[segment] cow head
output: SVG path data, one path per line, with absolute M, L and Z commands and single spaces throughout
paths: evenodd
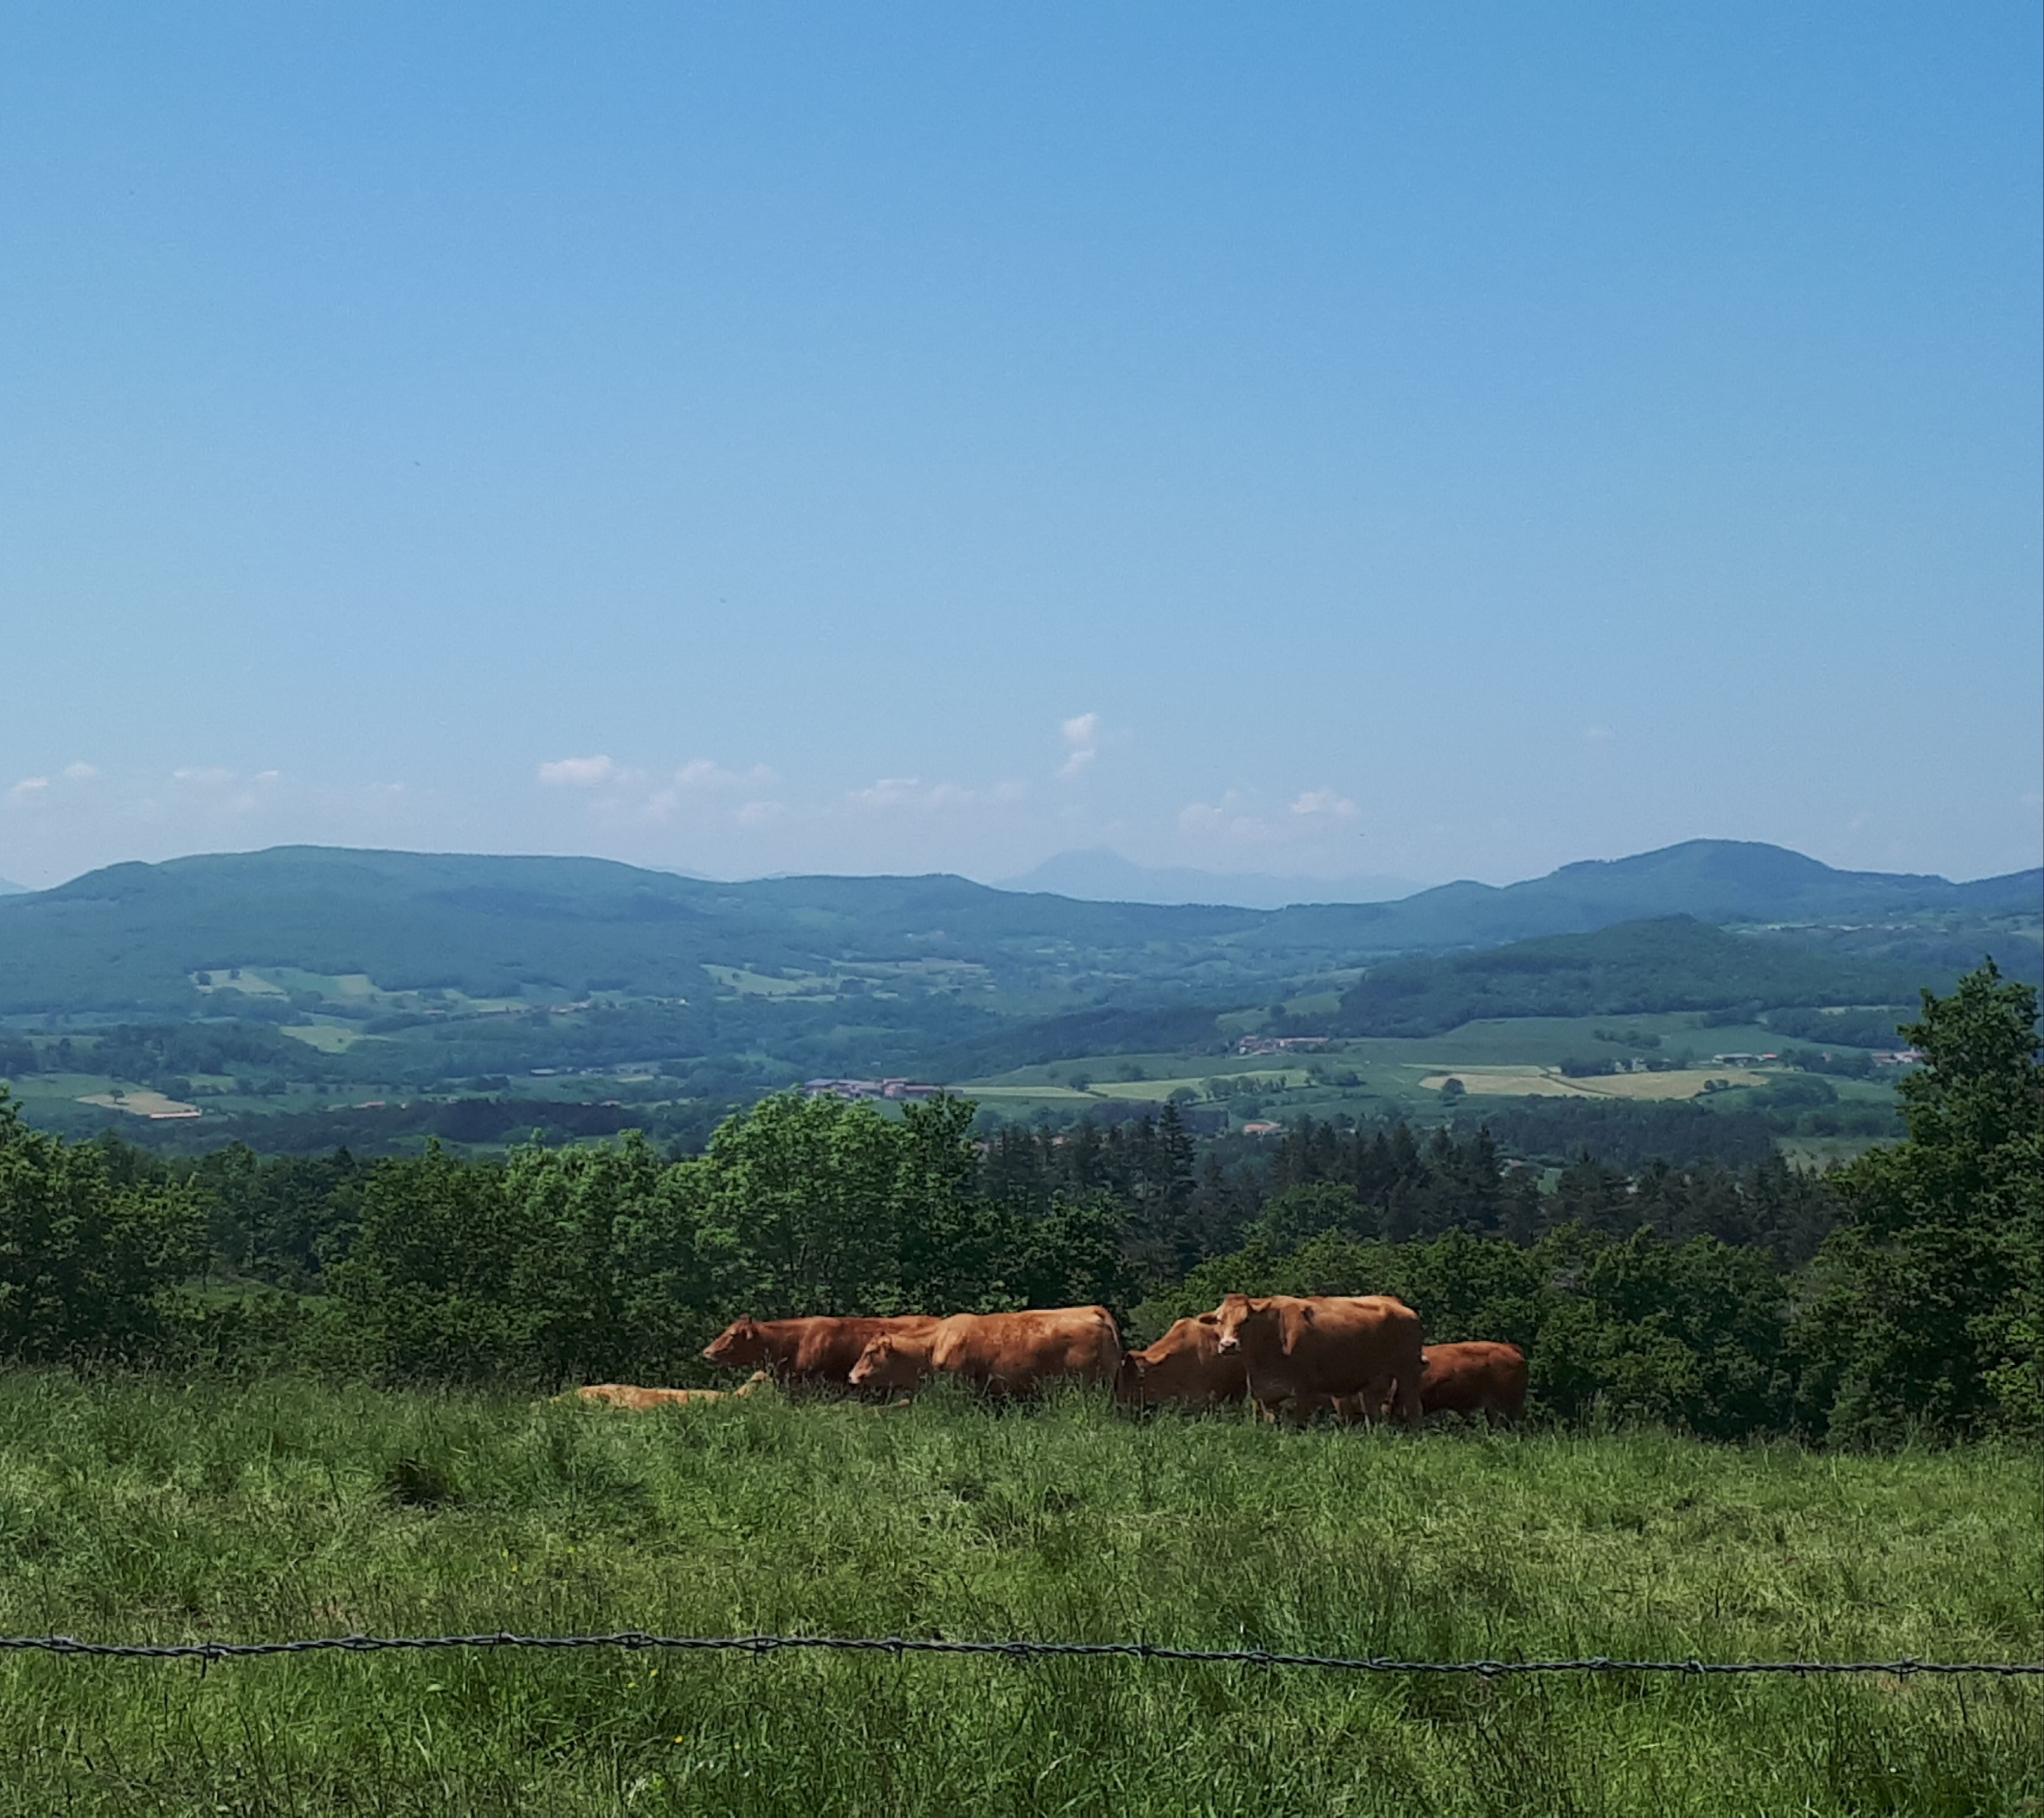
M 1221 1356 L 1235 1355 L 1241 1351 L 1244 1326 L 1253 1321 L 1259 1310 L 1258 1303 L 1245 1294 L 1231 1294 L 1225 1297 L 1214 1314 L 1216 1348 Z
M 758 1323 L 750 1316 L 744 1316 L 733 1322 L 704 1350 L 703 1356 L 715 1364 L 739 1366 L 757 1364 L 765 1360 L 766 1353 L 764 1334 Z
M 1124 1353 L 1118 1367 L 1114 1390 L 1116 1399 L 1125 1404 L 1142 1405 L 1146 1402 L 1146 1377 L 1149 1360 L 1140 1352 L 1128 1352 Z
M 896 1337 L 883 1333 L 869 1342 L 849 1372 L 849 1382 L 855 1387 L 899 1391 L 915 1388 L 920 1380 L 925 1363 L 923 1357 Z
M 1125 1402 L 1143 1402 L 1152 1396 L 1164 1398 L 1216 1394 L 1226 1386 L 1216 1379 L 1217 1314 L 1212 1313 L 1177 1321 L 1160 1339 L 1143 1351 L 1125 1352 L 1116 1386 L 1117 1396 Z

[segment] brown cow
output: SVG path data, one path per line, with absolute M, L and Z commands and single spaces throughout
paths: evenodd
M 1239 1353 L 1224 1357 L 1218 1350 L 1218 1314 L 1178 1320 L 1162 1337 L 1145 1349 L 1124 1353 L 1116 1382 L 1116 1399 L 1125 1404 L 1143 1408 L 1173 1402 L 1206 1408 L 1240 1402 L 1247 1393 L 1246 1367 Z
M 1415 1430 L 1423 1420 L 1419 1390 L 1423 1329 L 1412 1310 L 1391 1296 L 1253 1298 L 1231 1294 L 1217 1309 L 1217 1350 L 1223 1356 L 1239 1353 L 1245 1364 L 1249 1394 L 1267 1415 L 1284 1413 L 1301 1422 L 1328 1398 L 1364 1410 L 1396 1402 L 1401 1417 Z
M 1419 1389 L 1424 1413 L 1454 1413 L 1517 1421 L 1523 1416 L 1527 1387 L 1527 1364 L 1523 1352 L 1512 1344 L 1473 1341 L 1435 1345 L 1424 1351 Z
M 575 1398 L 586 1403 L 637 1411 L 670 1406 L 684 1406 L 746 1397 L 770 1380 L 766 1371 L 758 1371 L 740 1387 L 732 1391 L 710 1389 L 676 1389 L 610 1383 L 584 1386 L 574 1392 Z
M 845 1317 L 826 1316 L 760 1321 L 745 1316 L 731 1324 L 702 1353 L 713 1364 L 764 1367 L 779 1381 L 805 1387 L 848 1387 L 851 1370 L 867 1344 L 877 1337 L 892 1333 L 919 1333 L 938 1323 L 933 1317 L 919 1315 L 892 1317 Z
M 869 1343 L 850 1374 L 853 1385 L 897 1392 L 912 1390 L 932 1371 L 952 1375 L 986 1391 L 1007 1395 L 1025 1394 L 1051 1379 L 1067 1379 L 1088 1383 L 1113 1380 L 1121 1356 L 1118 1329 L 1111 1312 L 1098 1306 L 989 1314 L 956 1314 L 939 1321 L 925 1333 L 896 1333 L 879 1335 Z

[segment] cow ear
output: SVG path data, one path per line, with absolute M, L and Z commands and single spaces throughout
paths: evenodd
M 1316 1323 L 1316 1311 L 1309 1302 L 1300 1310 L 1303 1321 L 1308 1324 Z

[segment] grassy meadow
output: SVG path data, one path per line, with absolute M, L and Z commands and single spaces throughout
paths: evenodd
M 0 1376 L 0 1630 L 114 1640 L 238 1640 L 359 1631 L 768 1631 L 1096 1639 L 1447 1659 L 1520 1655 L 2037 1659 L 2044 1646 L 2038 1458 L 2013 1449 L 1927 1450 L 1881 1456 L 1706 1446 L 1669 1434 L 1284 1433 L 1238 1418 L 1128 1420 L 1078 1400 L 1009 1414 L 934 1396 L 903 1413 L 754 1399 L 638 1416 L 498 1396 L 16 1372 Z M 136 1812 L 1635 1813 L 2034 1812 L 2044 1797 L 2044 1688 L 2034 1682 L 1450 1680 L 1128 1663 L 592 1654 L 321 1657 L 215 1666 L 0 1659 L 0 1812 Z

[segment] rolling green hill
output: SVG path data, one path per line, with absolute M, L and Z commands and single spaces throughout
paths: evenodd
M 584 858 L 447 856 L 302 847 L 110 867 L 50 891 L 0 899 L 0 1066 L 36 1118 L 81 1131 L 109 1120 L 157 1141 L 209 1146 L 239 1134 L 261 1146 L 485 1140 L 513 1126 L 571 1133 L 636 1123 L 686 1145 L 728 1107 L 815 1076 L 967 1081 L 1101 1057 L 1122 1080 L 1205 1079 L 1240 1033 L 1431 1038 L 1485 1018 L 1481 1053 L 1500 1062 L 1553 1060 L 1554 1029 L 1596 1017 L 1911 1002 L 1919 984 L 1944 985 L 1989 950 L 2016 976 L 2038 974 L 2036 875 L 1976 885 L 1839 873 L 1773 848 L 1690 846 L 1500 889 L 1460 884 L 1400 903 L 1251 909 L 1097 903 L 989 888 L 955 877 L 793 877 L 728 884 Z M 1435 1054 L 1351 1053 L 1327 1064 L 1315 1114 L 1408 1105 Z M 1870 1020 L 1799 1022 L 1780 1032 L 1834 1046 L 1896 1019 L 1892 1009 Z M 1493 934 L 1561 918 L 1604 923 L 1591 930 L 1499 942 Z M 1620 911 L 1689 893 L 1694 915 L 1625 918 Z
M 1797 1005 L 1906 1003 L 1922 980 L 1898 968 L 1835 956 L 1777 936 L 1728 931 L 1683 915 L 1627 922 L 1592 934 L 1530 940 L 1478 953 L 1404 961 L 1375 968 L 1344 995 L 1331 1026 L 1341 1034 L 1411 1037 L 1439 1034 L 1478 1018 L 1579 1016 Z
M 1701 841 L 1616 862 L 1580 865 L 1508 888 L 1454 884 L 1393 904 L 1309 905 L 1277 911 L 1094 903 L 993 889 L 955 877 L 797 877 L 724 884 L 593 859 L 423 854 L 303 847 L 112 866 L 49 891 L 0 899 L 0 1012 L 220 1013 L 194 982 L 196 973 L 279 967 L 325 978 L 363 976 L 384 992 L 451 990 L 478 999 L 694 996 L 711 988 L 705 965 L 826 981 L 847 968 L 890 968 L 918 989 L 966 983 L 989 1009 L 1045 1015 L 1097 1003 L 1257 1002 L 1269 986 L 1408 953 L 1481 947 L 1677 913 L 1706 922 L 1807 923 L 1867 916 L 1943 918 L 1939 936 L 1964 948 L 1966 926 L 1996 913 L 2036 918 L 2044 888 L 2038 873 L 1974 884 L 1838 871 L 1775 847 Z
M 706 990 L 706 964 L 766 973 L 950 961 L 999 966 L 1014 989 L 1033 976 L 1139 962 L 1146 973 L 1168 972 L 1179 949 L 1202 949 L 1262 919 L 1255 912 L 1086 903 L 997 892 L 953 876 L 782 879 L 728 886 L 590 859 L 452 856 L 282 847 L 259 853 L 113 866 L 50 891 L 0 901 L 0 1012 L 94 1011 L 197 1012 L 203 1000 L 193 975 L 234 968 L 286 968 L 321 976 L 364 975 L 385 991 L 453 989 L 477 998 L 584 997 L 593 991 L 674 998 Z
M 1359 911 L 1380 951 L 1490 946 L 1547 934 L 1589 932 L 1623 922 L 1681 914 L 1717 924 L 1802 925 L 1955 913 L 1981 915 L 2012 912 L 2034 919 L 2044 911 L 2044 870 L 1961 884 L 1929 876 L 1845 872 L 1783 848 L 1756 842 L 1697 840 L 1614 861 L 1578 861 L 1540 878 L 1499 888 L 1462 881 Z M 1341 914 L 1335 907 L 1288 911 L 1299 923 Z

